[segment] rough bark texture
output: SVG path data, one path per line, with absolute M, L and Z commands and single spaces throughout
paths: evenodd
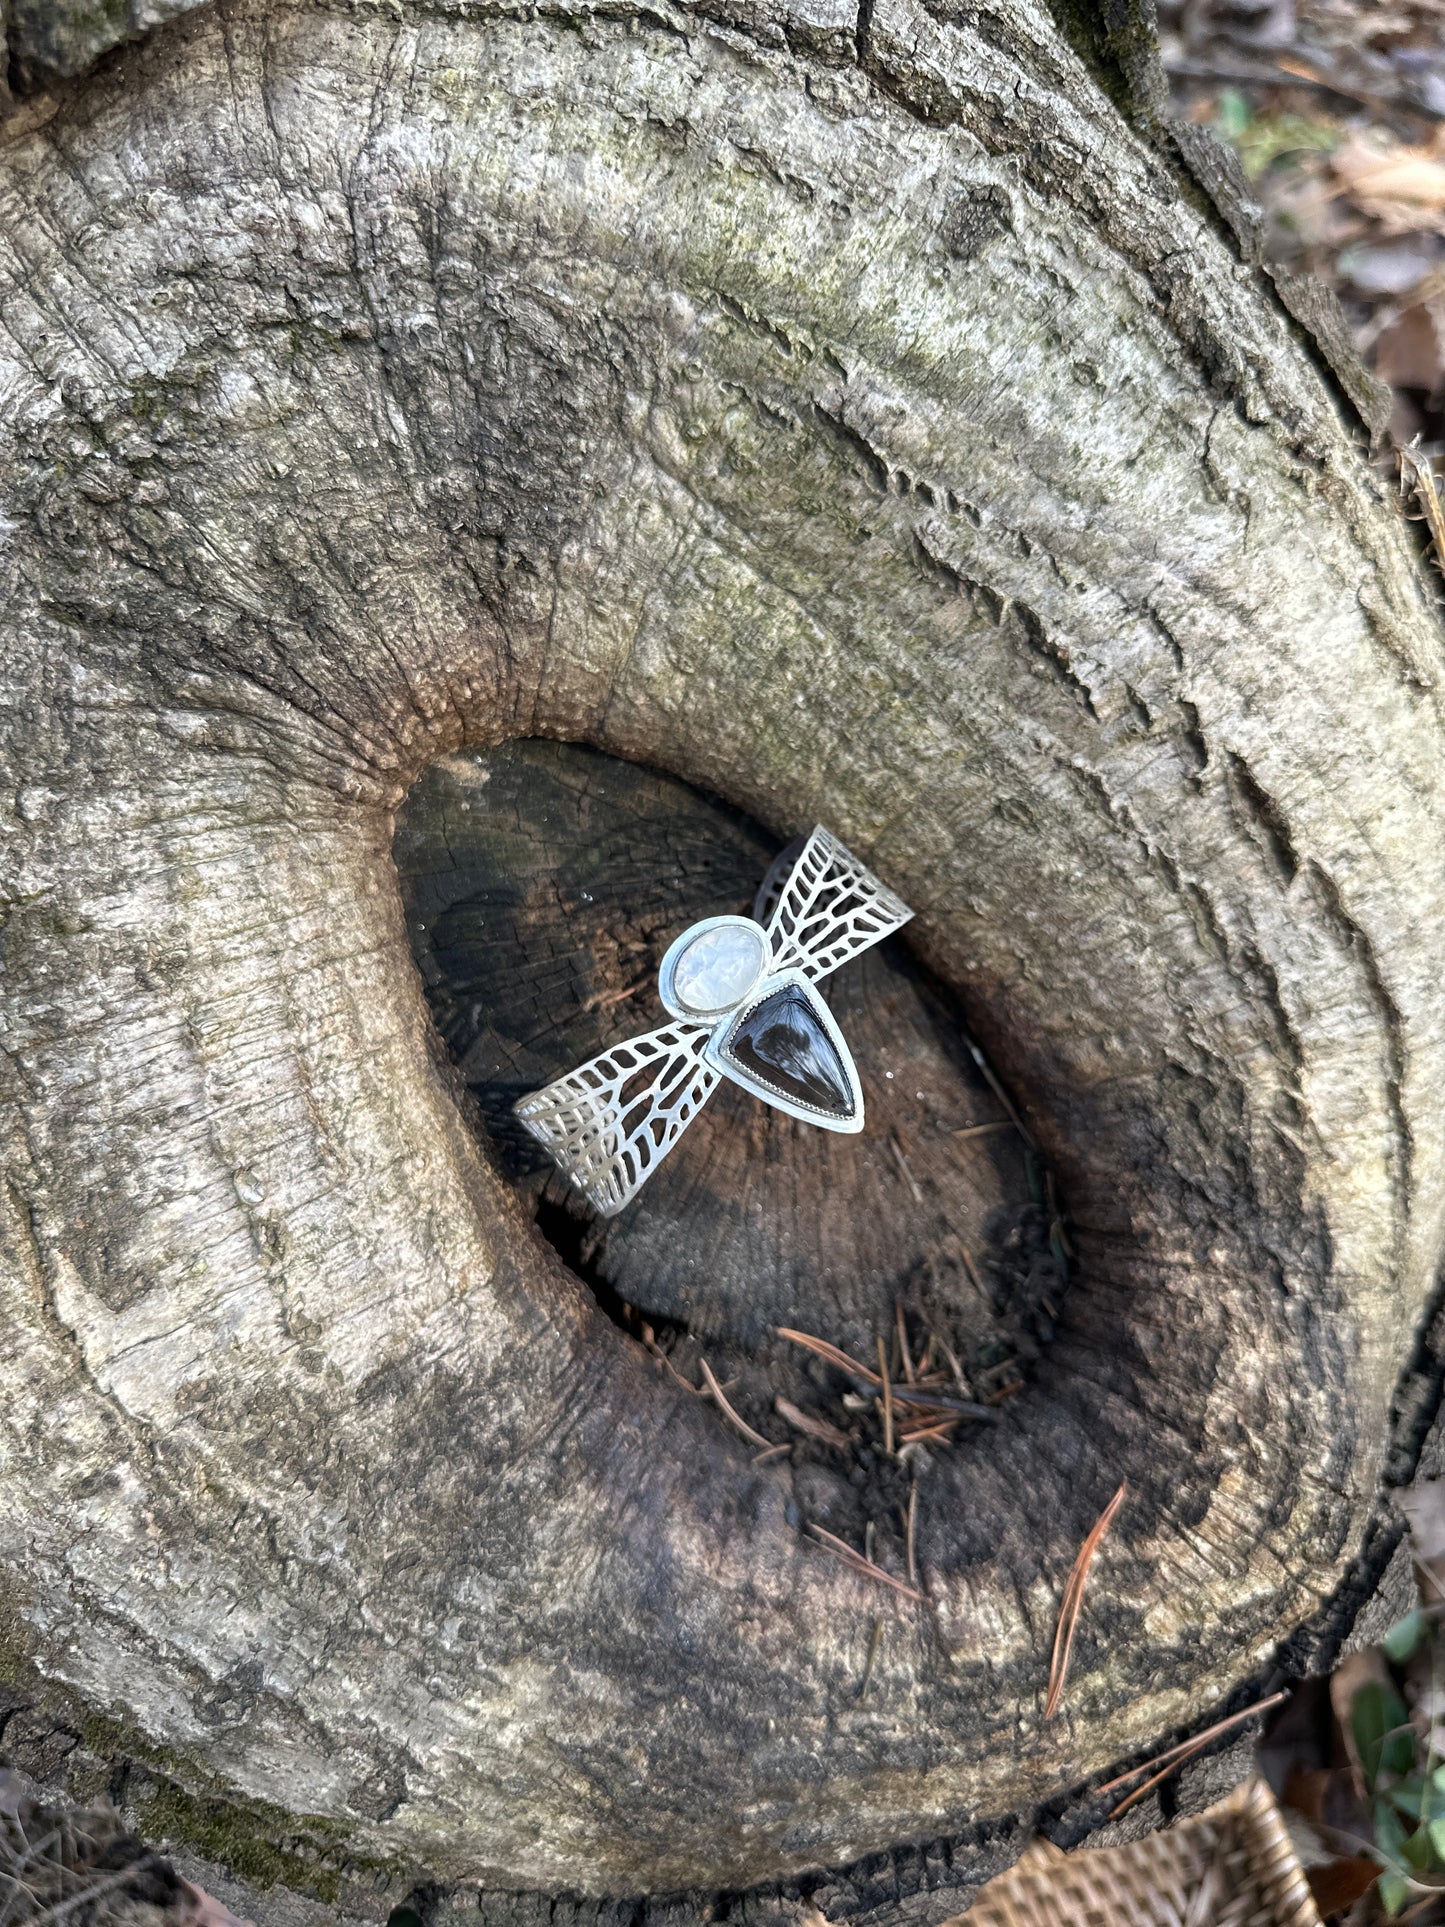
M 3 31 L 7 73 L 0 77 L 0 99 L 7 88 L 22 95 L 81 74 L 115 46 L 141 38 L 152 29 L 203 3 L 207 0 L 0 0 L 0 27 Z
M 753 1882 L 955 1832 L 962 1860 L 1154 1735 L 1207 1718 L 1282 1649 L 1323 1651 L 1372 1577 L 1390 1407 L 1437 1275 L 1445 1169 L 1440 630 L 1402 531 L 1276 295 L 1123 117 L 1041 5 L 739 0 L 728 7 L 228 2 L 198 10 L 13 118 L 0 162 L 6 1020 L 0 1545 L 7 1704 L 82 1761 L 131 1760 L 149 1823 L 355 1899 L 404 1866 L 453 1880 L 611 1895 Z M 538 1236 L 462 1106 L 412 963 L 391 854 L 392 813 L 430 758 L 522 734 L 573 739 L 683 775 L 785 834 L 825 819 L 916 906 L 915 953 L 955 989 L 1061 1177 L 1083 1263 L 1047 1364 L 1001 1425 L 933 1464 L 919 1498 L 924 1607 L 891 1597 L 807 1543 L 789 1467 L 762 1464 L 636 1350 Z M 1064 1717 L 1041 1720 L 1060 1587 L 1084 1532 L 1122 1476 L 1132 1496 L 1099 1558 Z

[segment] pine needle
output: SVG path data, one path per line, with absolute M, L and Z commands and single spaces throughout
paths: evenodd
M 882 1638 L 883 1623 L 881 1618 L 875 1618 L 870 1639 L 864 1671 L 857 1696 L 860 1701 L 866 1693 L 871 1679 Z M 819 1914 L 818 1920 L 823 1922 L 823 1917 Z M 822 1927 L 827 1927 L 825 1920 Z
M 896 1160 L 917 1204 L 922 1205 L 924 1201 L 922 1191 L 913 1175 L 903 1148 L 896 1131 L 890 1135 L 890 1143 Z
M 1069 1668 L 1073 1639 L 1090 1568 L 1101 1543 L 1119 1510 L 1128 1491 L 1126 1480 L 1120 1486 L 1087 1535 L 1076 1558 L 1065 1588 L 1053 1648 L 1044 1717 L 1046 1721 L 1053 1719 L 1062 1698 Z
M 812 1351 L 844 1372 L 876 1386 L 882 1385 L 878 1374 L 829 1342 L 791 1328 L 775 1328 L 778 1336 Z
M 969 1039 L 967 1048 L 994 1095 L 1007 1114 L 1010 1122 L 1031 1149 L 1037 1149 L 1037 1141 L 1024 1123 L 1017 1110 L 979 1047 Z
M 900 1367 L 906 1382 L 911 1386 L 915 1383 L 915 1370 L 908 1346 L 905 1321 L 901 1299 L 895 1299 L 895 1311 Z
M 724 1414 L 742 1435 L 757 1446 L 770 1451 L 774 1448 L 774 1442 L 759 1434 L 745 1422 L 728 1402 L 705 1358 L 699 1357 L 699 1365 L 713 1399 Z
M 925 1603 L 923 1595 L 919 1592 L 861 1555 L 843 1541 L 813 1522 L 809 1522 L 808 1529 L 815 1534 L 825 1549 L 831 1552 L 855 1570 L 869 1577 L 882 1582 L 918 1603 Z
M 891 1458 L 894 1454 L 892 1396 L 884 1341 L 879 1337 L 876 1342 L 881 1376 L 882 1394 L 882 1408 L 885 1454 Z
M 846 1448 L 851 1442 L 848 1434 L 824 1419 L 804 1412 L 785 1397 L 779 1395 L 774 1398 L 774 1408 L 785 1421 L 799 1431 L 813 1438 L 838 1448 Z
M 1175 1769 L 1187 1763 L 1187 1759 L 1221 1734 L 1251 1718 L 1268 1710 L 1289 1698 L 1290 1693 L 1287 1687 L 1214 1724 L 1199 1734 L 1164 1751 L 1149 1760 L 1095 1789 L 1096 1794 L 1106 1793 L 1122 1786 L 1142 1773 L 1149 1773 L 1151 1768 L 1162 1768 L 1111 1811 L 1110 1818 L 1120 1813 Z

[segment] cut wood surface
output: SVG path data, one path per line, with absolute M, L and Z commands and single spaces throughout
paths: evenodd
M 1083 1781 L 1219 1718 L 1293 1639 L 1326 1650 L 1374 1583 L 1390 1402 L 1437 1278 L 1445 1202 L 1442 632 L 1416 553 L 1340 392 L 1153 130 L 1132 38 L 1094 70 L 1039 3 L 673 6 L 219 0 L 18 107 L 0 141 L 4 1224 L 0 1290 L 0 1657 L 8 1748 L 79 1790 L 129 1763 L 135 1818 L 375 1912 L 388 1875 L 614 1896 L 747 1885 L 929 1839 L 993 1861 Z M 522 737 L 576 742 L 712 792 L 778 842 L 823 820 L 915 907 L 908 954 L 949 991 L 1024 1113 L 1069 1206 L 1079 1271 L 1029 1386 L 921 1470 L 911 1543 L 921 1604 L 828 1551 L 790 1455 L 768 1462 L 620 1327 L 540 1233 L 429 1013 L 392 858 L 395 813 L 431 761 Z M 1130 1496 L 1093 1561 L 1060 1717 L 1042 1720 L 1059 1597 L 1085 1534 L 1123 1480 Z M 924 1012 L 936 1064 L 953 1048 L 928 978 L 880 957 L 853 989 Z M 615 1257 L 683 1298 L 684 1223 L 665 1261 L 623 1228 Z M 737 1317 L 748 1263 L 735 1241 L 716 1318 Z M 674 929 L 697 911 L 692 882 L 656 915 Z
M 895 939 L 827 978 L 823 989 L 858 1064 L 865 1092 L 865 1135 L 848 1137 L 802 1125 L 724 1081 L 631 1207 L 613 1221 L 598 1221 L 511 1116 L 516 1100 L 608 1047 L 666 1021 L 656 975 L 665 948 L 689 922 L 724 911 L 747 912 L 778 846 L 745 818 L 677 781 L 577 746 L 528 742 L 436 761 L 407 797 L 394 846 L 412 941 L 438 1030 L 472 1091 L 502 1168 L 525 1188 L 557 1243 L 627 1305 L 755 1353 L 778 1326 L 803 1326 L 870 1360 L 878 1335 L 893 1336 L 896 1306 L 933 1319 L 951 1348 L 986 1369 L 1034 1346 L 1067 1284 L 1043 1168 L 972 1056 L 962 1011 Z M 960 1137 L 980 1121 L 1004 1128 Z

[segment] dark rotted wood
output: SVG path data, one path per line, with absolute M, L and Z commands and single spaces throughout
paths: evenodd
M 1032 1356 L 1065 1288 L 1062 1253 L 1051 1249 L 1044 1173 L 974 1058 L 956 1001 L 893 939 L 840 969 L 823 987 L 858 1064 L 867 1106 L 864 1133 L 844 1136 L 800 1124 L 725 1081 L 639 1195 L 614 1221 L 597 1220 L 510 1115 L 514 1100 L 610 1045 L 666 1020 L 655 986 L 662 951 L 691 920 L 725 911 L 746 911 L 778 844 L 747 817 L 681 782 L 582 746 L 521 742 L 439 760 L 412 790 L 399 817 L 394 848 L 416 957 L 439 1030 L 474 1094 L 499 1157 L 559 1240 L 622 1300 L 704 1337 L 756 1349 L 775 1325 L 801 1326 L 870 1359 L 878 1335 L 892 1335 L 896 1305 L 940 1325 L 960 1357 L 981 1370 Z

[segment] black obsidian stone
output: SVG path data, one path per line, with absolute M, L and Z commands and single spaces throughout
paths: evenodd
M 763 999 L 730 1033 L 723 1054 L 769 1089 L 839 1119 L 849 1119 L 855 1111 L 853 1092 L 842 1059 L 803 991 L 795 985 L 786 985 Z

